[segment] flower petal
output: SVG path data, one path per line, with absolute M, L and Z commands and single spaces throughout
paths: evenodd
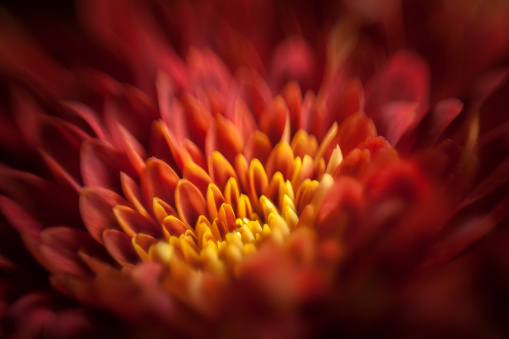
M 61 226 L 63 227 L 54 227 L 48 228 L 41 232 L 41 252 L 47 258 L 47 262 L 51 265 L 49 268 L 52 273 L 64 272 L 78 276 L 89 276 L 90 272 L 87 266 L 83 263 L 78 255 L 78 250 L 84 250 L 89 253 L 100 252 L 101 247 L 91 238 L 89 234 L 83 231 Z
M 86 226 L 89 232 L 94 239 L 102 244 L 103 238 L 103 232 L 108 229 L 120 229 L 118 222 L 113 211 L 113 208 L 118 205 L 123 205 L 128 206 L 128 202 L 116 193 L 107 189 L 99 187 L 85 187 L 81 192 L 79 206 L 81 215 Z
M 124 156 L 113 147 L 99 140 L 86 141 L 82 145 L 80 162 L 83 181 L 86 186 L 93 186 L 102 187 L 117 192 L 121 192 L 120 182 L 118 179 L 118 172 L 124 172 L 133 175 L 133 170 Z
M 189 181 L 185 179 L 181 179 L 177 185 L 175 193 L 175 204 L 180 217 L 186 224 L 194 228 L 199 216 L 206 214 L 206 206 L 204 197 L 197 187 Z
M 145 205 L 150 205 L 154 197 L 162 199 L 172 205 L 174 204 L 174 195 L 175 189 L 180 178 L 179 177 L 172 168 L 163 161 L 155 158 L 149 158 L 146 163 L 146 167 L 141 176 L 141 187 L 143 196 L 145 200 Z
M 123 266 L 137 263 L 139 260 L 138 256 L 132 245 L 131 237 L 120 231 L 113 229 L 108 229 L 103 232 L 101 241 L 105 246 L 108 251 L 117 262 Z

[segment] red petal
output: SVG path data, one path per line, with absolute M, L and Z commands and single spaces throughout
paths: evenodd
M 140 260 L 136 252 L 133 247 L 132 243 L 131 238 L 123 232 L 112 229 L 106 229 L 102 235 L 102 241 L 108 251 L 113 257 L 117 262 L 124 266 L 137 263 Z
M 106 188 L 116 192 L 121 192 L 119 173 L 125 172 L 133 176 L 133 171 L 128 163 L 126 158 L 119 152 L 111 146 L 98 140 L 92 140 L 83 143 L 81 151 L 81 173 L 85 186 L 96 186 Z
M 47 262 L 51 265 L 50 270 L 53 273 L 63 272 L 79 276 L 89 276 L 90 272 L 85 264 L 81 260 L 78 255 L 78 250 L 86 250 L 86 252 L 93 253 L 100 250 L 100 246 L 92 240 L 89 234 L 83 231 L 66 227 L 50 227 L 41 232 L 41 253 L 47 258 Z
M 199 166 L 193 163 L 188 163 L 184 169 L 183 178 L 188 180 L 194 184 L 201 192 L 205 197 L 209 184 L 212 183 L 212 179 L 206 171 L 205 171 Z
M 0 167 L 0 191 L 5 195 L 11 198 L 39 222 L 45 225 L 58 224 L 63 224 L 81 226 L 82 223 L 79 217 L 78 206 L 78 196 L 75 191 L 38 177 L 29 173 L 13 170 L 4 167 Z
M 113 211 L 119 224 L 126 233 L 128 235 L 132 237 L 139 233 L 149 234 L 157 238 L 161 236 L 162 234 L 159 227 L 150 219 L 148 219 L 136 211 L 126 206 L 118 205 L 113 208 Z
M 297 36 L 293 36 L 279 43 L 276 47 L 273 55 L 271 61 L 269 73 L 271 76 L 272 91 L 276 92 L 289 81 L 296 81 L 303 86 L 305 90 L 313 87 L 315 79 L 315 61 L 314 52 L 310 45 L 301 37 Z
M 252 159 L 258 159 L 264 164 L 266 160 L 272 149 L 272 144 L 267 135 L 257 130 L 250 136 L 246 143 L 244 153 L 246 159 L 249 163 Z
M 174 195 L 175 189 L 180 178 L 179 177 L 172 168 L 163 161 L 155 158 L 149 158 L 146 163 L 146 167 L 141 178 L 141 185 L 143 197 L 144 197 L 146 206 L 151 206 L 153 198 L 157 197 L 167 202 L 171 205 L 174 205 Z
M 345 230 L 348 232 L 354 231 L 362 215 L 363 201 L 362 188 L 357 181 L 346 177 L 339 177 L 336 181 L 333 187 L 330 188 L 319 210 L 316 221 L 316 228 L 321 234 L 328 235 L 343 235 L 345 225 L 349 225 L 349 230 Z
M 217 113 L 215 119 L 212 123 L 212 128 L 208 131 L 206 143 L 206 155 L 209 156 L 216 150 L 220 152 L 230 163 L 233 163 L 236 155 L 242 152 L 244 145 L 243 139 L 236 127 L 232 122 Z
M 417 117 L 417 113 L 418 105 L 413 102 L 391 102 L 381 105 L 378 109 L 379 117 L 375 119 L 375 122 L 380 134 L 385 136 L 392 145 L 396 145 L 402 136 L 412 125 L 415 121 Z
M 237 180 L 236 172 L 230 163 L 219 152 L 215 151 L 211 155 L 208 160 L 209 166 L 209 172 L 212 178 L 219 188 L 220 189 L 224 189 L 225 186 L 230 177 L 234 177 Z
M 114 215 L 113 208 L 118 205 L 128 205 L 128 202 L 116 193 L 107 189 L 98 187 L 85 187 L 80 194 L 80 200 L 79 204 L 81 216 L 89 232 L 94 239 L 102 243 L 102 234 L 107 229 L 120 229 L 119 225 Z
M 187 126 L 187 130 L 188 134 L 200 149 L 204 149 L 205 141 L 205 137 L 210 126 L 211 120 L 210 111 L 209 113 L 200 101 L 188 94 L 182 97 L 182 101 L 184 108 L 185 119 Z
M 119 122 L 118 127 L 120 131 L 121 139 L 124 151 L 126 154 L 131 164 L 138 174 L 141 174 L 145 166 L 146 151 L 127 129 L 125 129 Z
M 302 92 L 298 82 L 292 81 L 287 84 L 281 91 L 281 94 L 285 101 L 288 107 L 290 116 L 291 128 L 291 135 L 295 135 L 298 130 L 304 128 L 304 123 L 302 120 L 302 112 L 301 114 L 302 106 Z
M 366 89 L 366 112 L 376 120 L 383 118 L 383 114 L 377 111 L 383 104 L 393 101 L 401 101 L 414 102 L 418 104 L 417 111 L 417 119 L 419 122 L 428 107 L 429 73 L 428 66 L 425 61 L 418 56 L 408 51 L 401 51 L 394 54 L 385 66 L 369 84 Z
M 182 221 L 183 221 L 188 225 L 194 228 L 195 225 L 200 215 L 206 215 L 206 207 L 205 200 L 199 189 L 187 180 L 183 179 L 178 182 L 175 194 L 175 202 L 177 210 Z
M 281 96 L 277 96 L 269 103 L 260 118 L 259 121 L 260 130 L 266 134 L 269 138 L 272 144 L 275 145 L 281 140 L 289 111 L 285 101 Z

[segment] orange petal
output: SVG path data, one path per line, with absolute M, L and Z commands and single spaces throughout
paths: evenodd
M 245 103 L 242 99 L 238 98 L 235 103 L 234 112 L 234 117 L 235 125 L 241 136 L 246 139 L 255 131 L 256 127 L 256 123 L 252 114 L 249 109 Z
M 266 160 L 272 149 L 272 145 L 270 140 L 268 136 L 262 132 L 257 130 L 250 136 L 245 145 L 244 154 L 248 162 L 255 158 L 260 160 L 263 165 L 266 161 Z
M 236 155 L 242 152 L 244 145 L 244 141 L 236 127 L 233 123 L 219 114 L 216 113 L 212 128 L 208 132 L 206 146 L 206 153 L 209 157 L 215 149 L 218 151 L 232 164 Z
M 313 135 L 309 135 L 306 131 L 301 129 L 297 131 L 291 142 L 291 146 L 295 156 L 303 157 L 306 153 L 311 156 L 314 157 L 318 149 L 318 143 L 316 137 Z
M 291 135 L 295 135 L 295 134 L 299 129 L 303 128 L 301 111 L 302 107 L 302 93 L 299 84 L 295 81 L 291 81 L 286 84 L 281 91 L 281 94 L 285 101 L 287 105 L 289 110 L 289 114 L 291 122 Z
M 260 195 L 264 194 L 267 188 L 269 183 L 265 170 L 263 166 L 259 160 L 255 158 L 251 162 L 249 169 L 249 188 L 248 193 L 251 200 L 252 206 L 256 208 L 258 205 L 258 200 Z
M 194 227 L 199 216 L 206 214 L 206 207 L 205 200 L 202 195 L 198 188 L 189 181 L 185 179 L 181 179 L 177 185 L 175 196 L 175 202 L 177 210 L 182 221 L 191 227 Z
M 183 178 L 188 180 L 194 184 L 202 193 L 205 197 L 209 184 L 213 182 L 212 181 L 211 177 L 210 177 L 206 171 L 205 171 L 199 166 L 194 163 L 188 163 L 184 169 Z
M 248 166 L 247 161 L 243 154 L 239 154 L 236 158 L 234 163 L 235 169 L 236 172 L 239 180 L 239 184 L 241 185 L 243 191 L 247 191 L 249 179 L 248 178 Z
M 179 219 L 173 216 L 167 216 L 162 222 L 163 231 L 166 238 L 167 239 L 169 239 L 171 235 L 172 236 L 180 236 L 180 235 L 185 233 L 186 230 L 191 229 L 191 228 Z
M 138 255 L 143 261 L 147 261 L 149 260 L 149 256 L 148 254 L 150 247 L 158 242 L 158 240 L 149 235 L 145 234 L 137 234 L 136 236 L 132 238 L 131 242 L 133 247 Z
M 202 151 L 197 145 L 187 138 L 183 140 L 181 152 L 183 161 L 184 168 L 187 163 L 192 162 L 204 169 L 206 169 L 206 161 Z
M 177 212 L 170 205 L 164 201 L 156 197 L 156 198 L 153 199 L 153 211 L 157 221 L 160 223 L 164 220 L 163 219 L 169 215 L 177 216 Z
M 236 180 L 232 176 L 228 181 L 225 187 L 224 192 L 225 201 L 232 206 L 233 210 L 237 210 L 238 200 L 240 193 L 239 188 Z
M 285 178 L 288 178 L 289 173 L 294 157 L 293 151 L 289 144 L 285 142 L 279 142 L 275 147 L 270 154 L 265 165 L 266 172 L 268 177 L 271 177 L 274 173 L 278 171 L 282 173 Z
M 279 142 L 283 133 L 286 124 L 288 112 L 288 108 L 285 101 L 281 96 L 277 96 L 269 103 L 264 112 L 260 118 L 259 123 L 260 128 L 268 137 L 272 144 L 275 144 Z
M 142 174 L 141 181 L 142 193 L 148 206 L 152 203 L 152 198 L 157 197 L 171 204 L 174 204 L 174 195 L 175 189 L 180 178 L 171 167 L 166 164 L 165 162 L 155 158 L 149 158 L 146 163 L 146 167 Z
M 207 210 L 211 219 L 213 219 L 217 217 L 217 213 L 219 209 L 220 206 L 225 202 L 225 198 L 224 198 L 222 193 L 216 185 L 212 183 L 213 184 L 210 184 L 207 190 L 206 197 L 207 206 Z
M 155 224 L 152 219 L 148 219 L 136 211 L 126 206 L 118 205 L 113 208 L 113 211 L 119 223 L 122 228 L 128 235 L 132 237 L 139 233 L 143 233 L 152 235 L 155 237 L 159 237 L 162 235 L 159 228 Z
M 218 212 L 218 218 L 226 227 L 228 232 L 232 232 L 236 230 L 236 220 L 234 211 L 231 205 L 226 203 L 222 204 Z
M 150 218 L 150 216 L 145 208 L 142 203 L 140 194 L 139 187 L 134 181 L 133 179 L 126 174 L 121 172 L 120 175 L 122 190 L 124 195 L 131 204 L 137 209 L 139 213 L 148 218 Z
M 209 172 L 212 178 L 216 184 L 220 189 L 224 189 L 225 186 L 230 177 L 234 177 L 237 181 L 237 177 L 233 167 L 223 155 L 216 151 L 214 151 L 208 160 L 209 166 Z

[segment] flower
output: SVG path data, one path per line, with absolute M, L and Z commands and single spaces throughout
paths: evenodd
M 347 1 L 315 5 L 302 1 L 289 10 L 286 4 L 265 3 L 131 1 L 82 1 L 44 25 L 14 6 L 18 19 L 2 12 L 0 36 L 7 47 L 0 52 L 2 127 L 0 181 L 2 300 L 0 311 L 2 335 L 15 337 L 138 336 L 285 338 L 345 336 L 493 336 L 506 334 L 504 291 L 507 202 L 507 82 L 506 58 L 509 35 L 486 23 L 504 24 L 508 6 L 503 2 L 484 5 L 478 0 L 448 3 L 397 1 Z M 479 27 L 479 34 L 470 40 L 442 33 L 439 28 L 451 22 L 457 30 Z M 428 11 L 422 26 L 409 22 L 422 7 Z M 430 47 L 436 40 L 438 46 L 469 46 L 476 57 L 465 56 L 460 48 Z M 482 10 L 483 16 L 472 16 L 473 7 Z M 468 71 L 458 72 L 457 64 L 465 65 Z M 483 33 L 493 42 L 486 46 Z

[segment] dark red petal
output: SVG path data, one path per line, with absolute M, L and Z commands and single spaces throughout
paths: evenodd
M 242 68 L 237 72 L 236 76 L 240 89 L 240 96 L 247 105 L 253 114 L 256 120 L 259 121 L 262 114 L 272 97 L 272 93 L 263 79 L 257 72 L 251 69 Z
M 120 231 L 112 229 L 106 229 L 102 235 L 102 241 L 108 251 L 117 262 L 124 266 L 137 263 L 140 260 L 132 244 L 131 237 Z
M 74 190 L 59 185 L 29 173 L 10 169 L 0 166 L 0 192 L 14 200 L 37 220 L 44 225 L 59 224 L 63 224 L 81 226 L 82 223 L 79 217 L 78 206 L 78 195 Z M 37 199 L 32 198 L 37 196 Z
M 102 235 L 106 229 L 120 229 L 118 222 L 114 215 L 113 208 L 118 205 L 129 205 L 126 200 L 114 192 L 104 188 L 98 187 L 86 187 L 81 191 L 79 204 L 81 216 L 91 236 L 97 241 L 102 243 L 103 238 Z
M 428 66 L 424 60 L 414 53 L 403 50 L 394 54 L 384 67 L 368 85 L 366 88 L 366 113 L 376 120 L 381 119 L 384 115 L 378 110 L 383 104 L 393 101 L 404 101 L 417 103 L 417 119 L 419 122 L 428 107 L 429 73 Z
M 409 102 L 390 102 L 382 104 L 378 109 L 379 116 L 375 119 L 375 123 L 380 134 L 386 137 L 389 142 L 393 145 L 397 144 L 401 137 L 412 125 L 416 121 L 418 105 L 413 102 Z
M 205 137 L 209 128 L 211 123 L 211 119 L 210 114 L 206 109 L 202 103 L 195 98 L 189 94 L 182 96 L 182 102 L 184 109 L 185 119 L 187 126 L 187 133 L 200 149 L 204 149 L 205 143 Z
M 342 153 L 346 156 L 363 142 L 369 138 L 377 135 L 375 126 L 372 120 L 367 117 L 364 113 L 359 112 L 349 117 L 340 125 L 334 141 L 330 143 L 325 153 L 325 157 L 327 160 L 337 144 L 340 146 Z
M 110 145 L 98 140 L 91 140 L 83 143 L 81 150 L 81 173 L 85 186 L 96 186 L 105 188 L 120 193 L 121 187 L 119 177 L 119 172 L 125 172 L 132 176 L 134 171 L 124 156 Z
M 41 232 L 41 252 L 46 257 L 47 261 L 51 266 L 49 268 L 52 273 L 59 273 L 63 272 L 79 276 L 88 276 L 90 272 L 87 266 L 81 260 L 78 255 L 78 250 L 83 250 L 91 254 L 100 249 L 99 244 L 95 243 L 88 233 L 83 231 L 66 227 L 50 227 Z
M 364 208 L 364 199 L 361 185 L 355 180 L 345 177 L 341 177 L 336 180 L 334 184 L 329 190 L 321 206 L 316 219 L 316 227 L 319 233 L 328 236 L 340 236 L 344 234 L 348 237 L 351 232 L 356 232 L 362 217 L 362 212 Z M 348 225 L 348 229 L 344 228 Z
M 145 150 L 129 131 L 124 127 L 118 123 L 118 127 L 120 131 L 121 140 L 124 151 L 131 164 L 138 174 L 141 174 L 145 166 L 146 152 Z
M 301 36 L 292 36 L 280 42 L 276 47 L 270 63 L 269 73 L 271 76 L 271 85 L 273 92 L 278 92 L 283 85 L 290 81 L 297 81 L 306 91 L 315 85 L 315 59 L 314 52 L 310 45 Z

